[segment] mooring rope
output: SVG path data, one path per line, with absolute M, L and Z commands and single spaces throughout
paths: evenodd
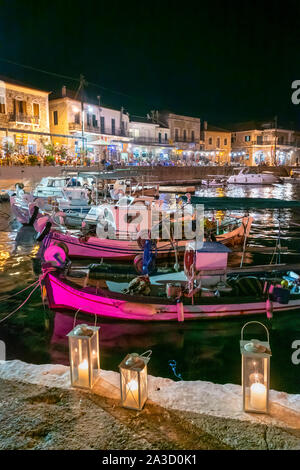
M 0 301 L 5 301 L 27 290 L 31 287 L 33 287 L 36 283 L 40 282 L 38 280 L 28 286 L 21 290 L 16 293 L 12 294 L 8 296 L 0 297 Z
M 10 317 L 24 306 L 39 286 L 41 286 L 41 282 L 44 278 L 49 272 L 53 271 L 53 268 L 50 268 L 44 272 L 39 278 L 36 282 L 19 292 L 10 296 L 16 295 L 21 292 L 26 290 L 31 287 L 34 286 L 34 287 L 25 300 L 14 310 L 8 314 L 3 318 L 0 319 L 0 323 L 1 323 Z
M 24 301 L 14 310 L 5 316 L 4 318 L 0 319 L 0 323 L 1 323 L 12 316 L 15 313 L 26 304 L 26 303 L 34 292 L 39 286 L 39 281 L 37 281 L 36 285 Z

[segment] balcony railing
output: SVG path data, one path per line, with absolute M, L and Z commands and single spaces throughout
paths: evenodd
M 133 143 L 143 145 L 143 144 L 148 145 L 170 145 L 169 140 L 162 139 L 156 138 L 150 138 L 141 136 L 137 137 L 132 136 L 133 138 Z
M 195 143 L 200 140 L 198 139 L 200 138 L 196 139 L 196 138 L 193 139 L 189 137 L 183 138 L 185 137 L 179 136 L 175 136 L 174 141 L 180 143 Z
M 127 137 L 129 136 L 128 132 L 122 129 L 118 128 L 113 129 L 105 127 L 105 128 L 97 126 L 89 125 L 86 122 L 84 125 L 84 132 L 96 133 L 99 134 L 115 136 L 122 136 Z M 73 122 L 69 123 L 69 130 L 72 131 L 77 131 L 81 132 L 82 131 L 82 127 L 81 123 L 78 123 Z
M 264 146 L 271 145 L 275 146 L 275 139 L 267 139 L 269 140 L 257 141 L 257 140 L 238 142 L 232 142 L 232 146 L 243 146 L 247 147 L 257 145 Z M 276 143 L 277 146 L 289 146 L 296 147 L 300 146 L 298 142 L 292 141 L 282 141 L 277 138 Z
M 25 114 L 15 113 L 10 113 L 9 116 L 9 121 L 11 122 L 15 122 L 27 124 L 39 124 L 39 117 L 37 116 L 33 116 Z

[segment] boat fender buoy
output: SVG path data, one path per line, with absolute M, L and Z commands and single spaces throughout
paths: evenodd
M 182 302 L 180 301 L 178 301 L 176 306 L 177 310 L 177 314 L 178 322 L 183 322 L 184 320 L 184 307 Z
M 42 241 L 49 233 L 51 229 L 52 224 L 49 220 L 48 222 L 46 222 L 44 229 L 39 233 L 37 234 L 36 239 L 38 241 Z
M 143 255 L 141 254 L 137 255 L 136 255 L 134 259 L 134 265 L 135 269 L 138 274 L 142 274 L 143 272 Z
M 273 317 L 273 302 L 268 298 L 266 301 L 266 314 L 268 319 L 272 319 Z
M 126 314 L 128 314 L 151 316 L 155 315 L 157 312 L 156 308 L 153 306 L 155 305 L 130 302 L 126 302 L 120 306 L 121 311 Z

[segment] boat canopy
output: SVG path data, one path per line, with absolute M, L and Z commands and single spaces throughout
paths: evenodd
M 230 248 L 223 244 L 218 242 L 212 242 L 204 241 L 206 242 L 197 241 L 189 244 L 190 247 L 199 253 L 201 252 L 204 253 L 228 253 L 232 251 Z

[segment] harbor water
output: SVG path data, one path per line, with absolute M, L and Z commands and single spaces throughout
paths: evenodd
M 173 322 L 159 323 L 119 322 L 115 320 L 104 321 L 98 317 L 98 323 L 101 327 L 100 333 L 101 349 L 101 368 L 109 370 L 118 370 L 118 365 L 128 352 L 142 352 L 148 349 L 153 351 L 149 367 L 149 374 L 157 376 L 167 377 L 177 380 L 202 380 L 220 383 L 241 383 L 241 361 L 239 349 L 240 330 L 244 323 L 252 318 L 196 321 L 181 323 Z M 73 314 L 65 312 L 51 312 L 43 305 L 38 288 L 25 305 L 4 322 L 0 324 L 0 340 L 5 341 L 7 359 L 18 359 L 32 363 L 55 363 L 68 364 L 68 347 L 66 335 L 73 327 Z M 36 257 L 38 249 L 35 239 L 35 231 L 30 227 L 23 227 L 11 217 L 9 203 L 1 203 L 0 211 L 0 319 L 16 309 L 26 298 L 30 290 L 12 297 L 14 293 L 30 285 L 37 279 L 40 267 Z M 280 224 L 280 232 L 282 249 L 280 262 L 300 263 L 300 209 L 258 210 L 249 212 L 254 218 L 248 245 L 257 248 L 245 255 L 245 264 L 269 264 L 272 256 L 271 248 L 275 247 Z M 289 313 L 275 314 L 271 321 L 265 315 L 258 319 L 269 327 L 272 352 L 271 367 L 271 388 L 292 393 L 300 393 L 300 365 L 293 364 L 292 359 L 293 352 L 292 343 L 296 340 L 300 340 L 300 310 Z M 198 195 L 203 196 L 269 198 L 292 200 L 300 200 L 300 185 L 285 184 L 264 187 L 234 186 L 199 189 Z M 262 330 L 255 327 L 249 332 L 249 339 L 253 338 L 264 339 Z M 231 255 L 231 262 L 238 266 L 241 258 L 241 253 L 236 252 Z M 77 320 L 87 323 L 95 321 L 90 315 L 79 315 Z M 225 214 L 220 211 L 214 211 L 214 217 L 221 217 Z M 228 206 L 228 214 L 232 212 Z

